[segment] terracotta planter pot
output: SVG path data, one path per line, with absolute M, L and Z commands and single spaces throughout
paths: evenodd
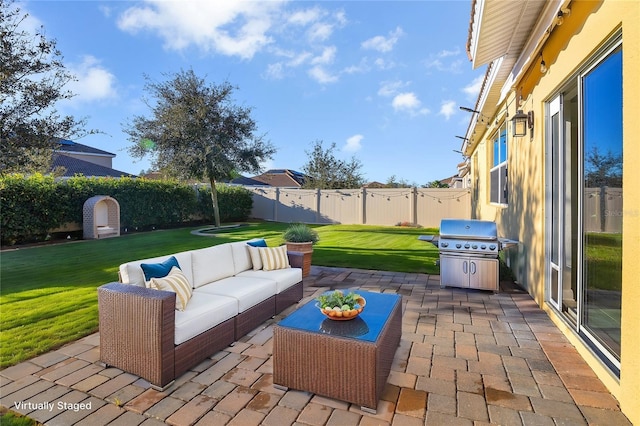
M 302 276 L 305 277 L 309 275 L 310 271 L 313 250 L 311 242 L 298 243 L 286 242 L 287 249 L 288 251 L 299 252 L 303 253 L 303 261 Z

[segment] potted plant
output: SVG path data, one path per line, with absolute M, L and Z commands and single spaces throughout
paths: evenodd
M 287 251 L 299 252 L 303 253 L 303 269 L 302 273 L 303 277 L 309 276 L 310 271 L 312 254 L 313 250 L 312 246 L 319 241 L 318 233 L 307 225 L 302 223 L 294 223 L 287 228 L 283 234 L 283 238 L 287 247 Z

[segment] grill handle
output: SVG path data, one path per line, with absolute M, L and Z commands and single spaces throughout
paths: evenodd
M 471 263 L 470 261 L 471 269 L 471 274 L 474 275 L 476 274 L 476 263 L 472 261 Z
M 468 273 L 468 261 L 465 260 L 463 263 L 463 273 L 466 274 Z

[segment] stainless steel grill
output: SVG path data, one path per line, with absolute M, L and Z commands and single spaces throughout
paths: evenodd
M 498 239 L 496 223 L 491 221 L 452 219 L 443 219 L 441 222 L 438 246 L 441 253 L 456 255 L 479 255 L 493 257 L 497 257 L 500 249 L 500 240 Z
M 491 290 L 495 292 L 499 291 L 498 262 L 498 256 L 502 242 L 498 237 L 496 223 L 491 221 L 452 219 L 442 219 L 438 244 L 440 255 L 441 288 L 447 286 Z

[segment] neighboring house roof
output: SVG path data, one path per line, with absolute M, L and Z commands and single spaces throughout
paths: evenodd
M 57 149 L 53 150 L 58 153 L 82 154 L 102 156 L 108 156 L 114 158 L 117 156 L 112 153 L 95 148 L 75 142 L 68 140 L 63 139 L 59 139 L 58 142 L 60 145 Z
M 65 170 L 61 177 L 72 177 L 76 175 L 83 175 L 89 177 L 112 177 L 116 178 L 125 177 L 137 177 L 137 176 L 108 167 L 88 161 L 70 156 L 71 155 L 80 155 L 85 158 L 98 157 L 106 157 L 115 158 L 115 154 L 65 139 L 58 139 L 57 142 L 60 146 L 54 150 L 52 166 L 51 169 L 64 168 Z M 111 164 L 111 159 L 108 163 Z
M 269 185 L 263 182 L 249 177 L 241 176 L 231 180 L 229 183 L 238 185 L 255 186 L 269 186 Z
M 54 153 L 53 158 L 52 169 L 60 167 L 65 167 L 65 172 L 60 177 L 72 177 L 75 175 L 80 174 L 89 177 L 113 177 L 118 178 L 123 177 L 137 177 L 137 176 L 93 163 L 64 155 L 65 154 Z
M 366 183 L 363 186 L 363 188 L 385 188 L 386 186 L 387 185 L 377 181 L 374 181 Z
M 304 184 L 306 177 L 303 173 L 288 169 L 271 169 L 258 176 L 254 176 L 252 179 L 267 185 L 277 187 L 300 187 Z

